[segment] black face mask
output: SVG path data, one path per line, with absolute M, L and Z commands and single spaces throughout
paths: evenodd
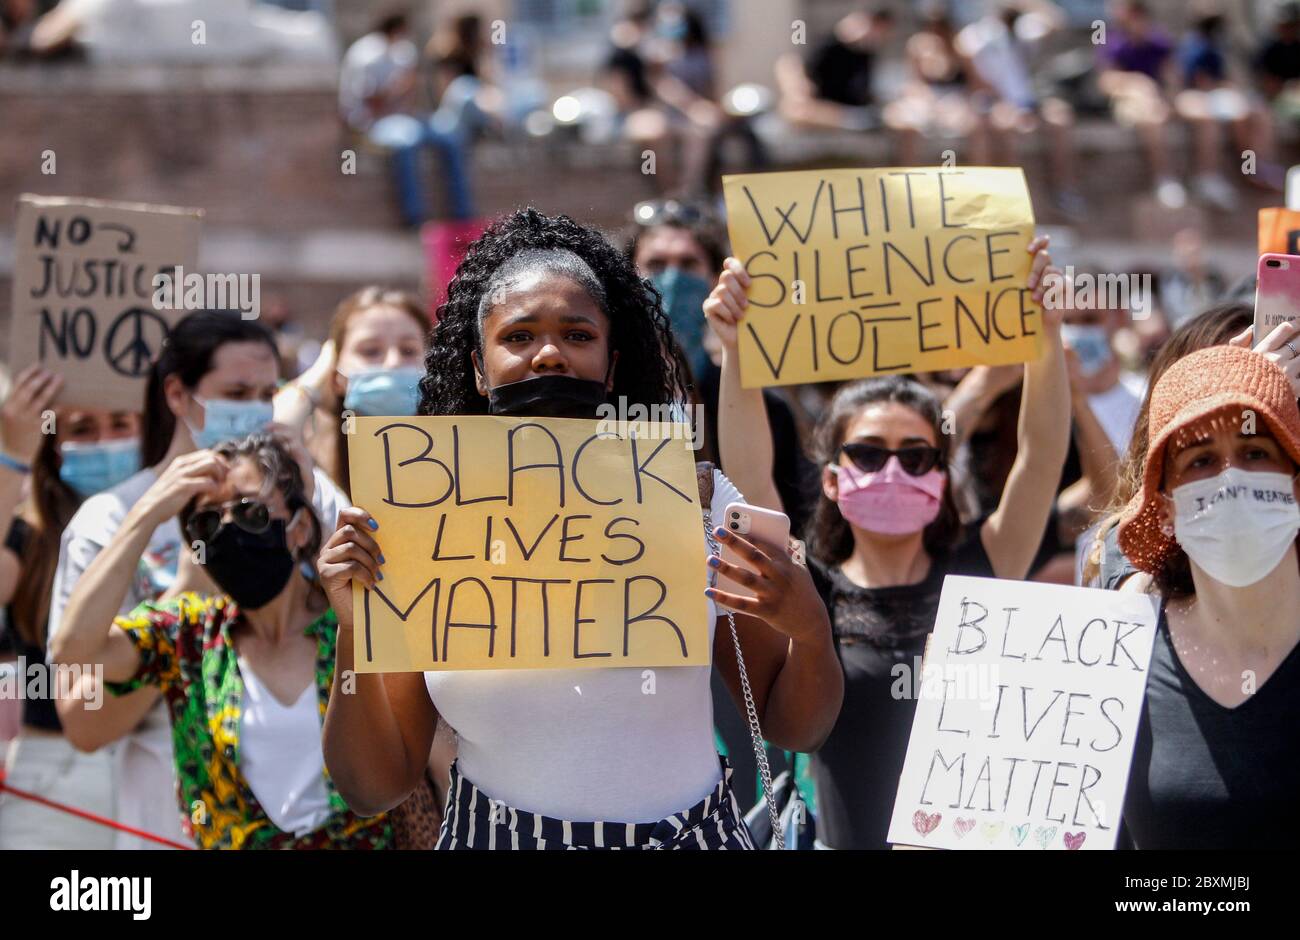
M 295 568 L 293 556 L 287 547 L 285 520 L 273 519 L 265 532 L 258 534 L 249 532 L 232 523 L 223 524 L 207 544 L 205 567 L 212 580 L 242 608 L 255 609 L 262 607 L 274 600 L 285 587 Z
M 489 390 L 489 412 L 494 415 L 530 417 L 598 418 L 598 407 L 607 402 L 608 395 L 605 382 L 578 378 L 565 375 L 544 375 L 498 386 Z

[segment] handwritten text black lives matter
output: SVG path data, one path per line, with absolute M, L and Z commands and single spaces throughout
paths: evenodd
M 377 535 L 386 557 L 385 580 L 360 595 L 361 666 L 395 663 L 380 647 L 395 628 L 407 636 L 406 648 L 397 652 L 407 668 L 565 668 L 577 666 L 707 664 L 703 535 L 693 459 L 678 439 L 655 435 L 652 439 L 595 431 L 596 423 L 562 419 L 530 420 L 480 418 L 360 419 L 352 440 L 354 499 L 381 520 Z
M 1033 594 L 1017 597 L 983 579 L 967 578 L 965 588 L 948 607 L 949 622 L 937 624 L 931 664 L 942 687 L 921 698 L 895 812 L 895 824 L 910 829 L 911 841 L 922 843 L 942 825 L 939 842 L 1003 843 L 1005 847 L 1080 848 L 1089 837 L 1113 844 L 1154 635 L 1154 617 L 1141 598 L 1067 587 L 1053 599 L 1043 585 L 1025 585 Z M 1120 597 L 1127 606 L 1108 608 L 1103 603 Z M 986 678 L 976 689 L 975 673 Z
M 814 171 L 729 178 L 729 225 L 736 251 L 754 281 L 749 293 L 751 313 L 742 330 L 742 367 L 745 386 L 781 384 L 906 371 L 928 371 L 981 362 L 993 364 L 1023 361 L 1036 354 L 1039 310 L 1025 284 L 1030 259 L 1025 250 L 1033 231 L 1032 211 L 1022 175 L 1003 170 L 902 169 L 879 171 Z M 789 185 L 770 186 L 764 176 L 786 177 Z M 999 192 L 991 197 L 985 183 L 995 179 Z

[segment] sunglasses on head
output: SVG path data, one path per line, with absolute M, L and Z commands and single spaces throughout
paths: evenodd
M 271 522 L 270 509 L 262 502 L 248 497 L 244 497 L 219 506 L 206 507 L 193 513 L 186 522 L 186 533 L 192 541 L 210 541 L 221 526 L 226 510 L 230 511 L 232 520 L 238 527 L 252 534 L 260 534 L 266 532 Z
M 839 450 L 861 471 L 871 473 L 880 471 L 892 456 L 897 457 L 904 471 L 913 476 L 924 475 L 936 467 L 942 468 L 942 453 L 938 448 L 926 445 L 914 445 L 894 450 L 866 442 L 845 442 Z
M 706 211 L 696 204 L 671 199 L 667 200 L 649 200 L 638 203 L 634 208 L 633 217 L 636 224 L 647 227 L 664 224 L 694 225 L 709 217 Z

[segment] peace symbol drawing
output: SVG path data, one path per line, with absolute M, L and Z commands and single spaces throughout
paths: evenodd
M 168 324 L 157 312 L 141 307 L 134 307 L 120 313 L 110 327 L 106 335 L 104 348 L 106 360 L 112 369 L 119 374 L 134 378 L 146 375 L 168 334 Z

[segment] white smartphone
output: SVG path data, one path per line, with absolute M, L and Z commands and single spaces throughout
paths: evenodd
M 761 544 L 763 548 L 774 547 L 789 552 L 790 519 L 784 513 L 733 501 L 724 511 L 723 526 L 726 530 Z M 719 572 L 717 578 L 717 586 L 724 591 L 752 599 L 754 595 L 738 584 Z M 751 567 L 728 546 L 725 540 L 719 540 L 720 555 L 723 560 L 740 567 Z

